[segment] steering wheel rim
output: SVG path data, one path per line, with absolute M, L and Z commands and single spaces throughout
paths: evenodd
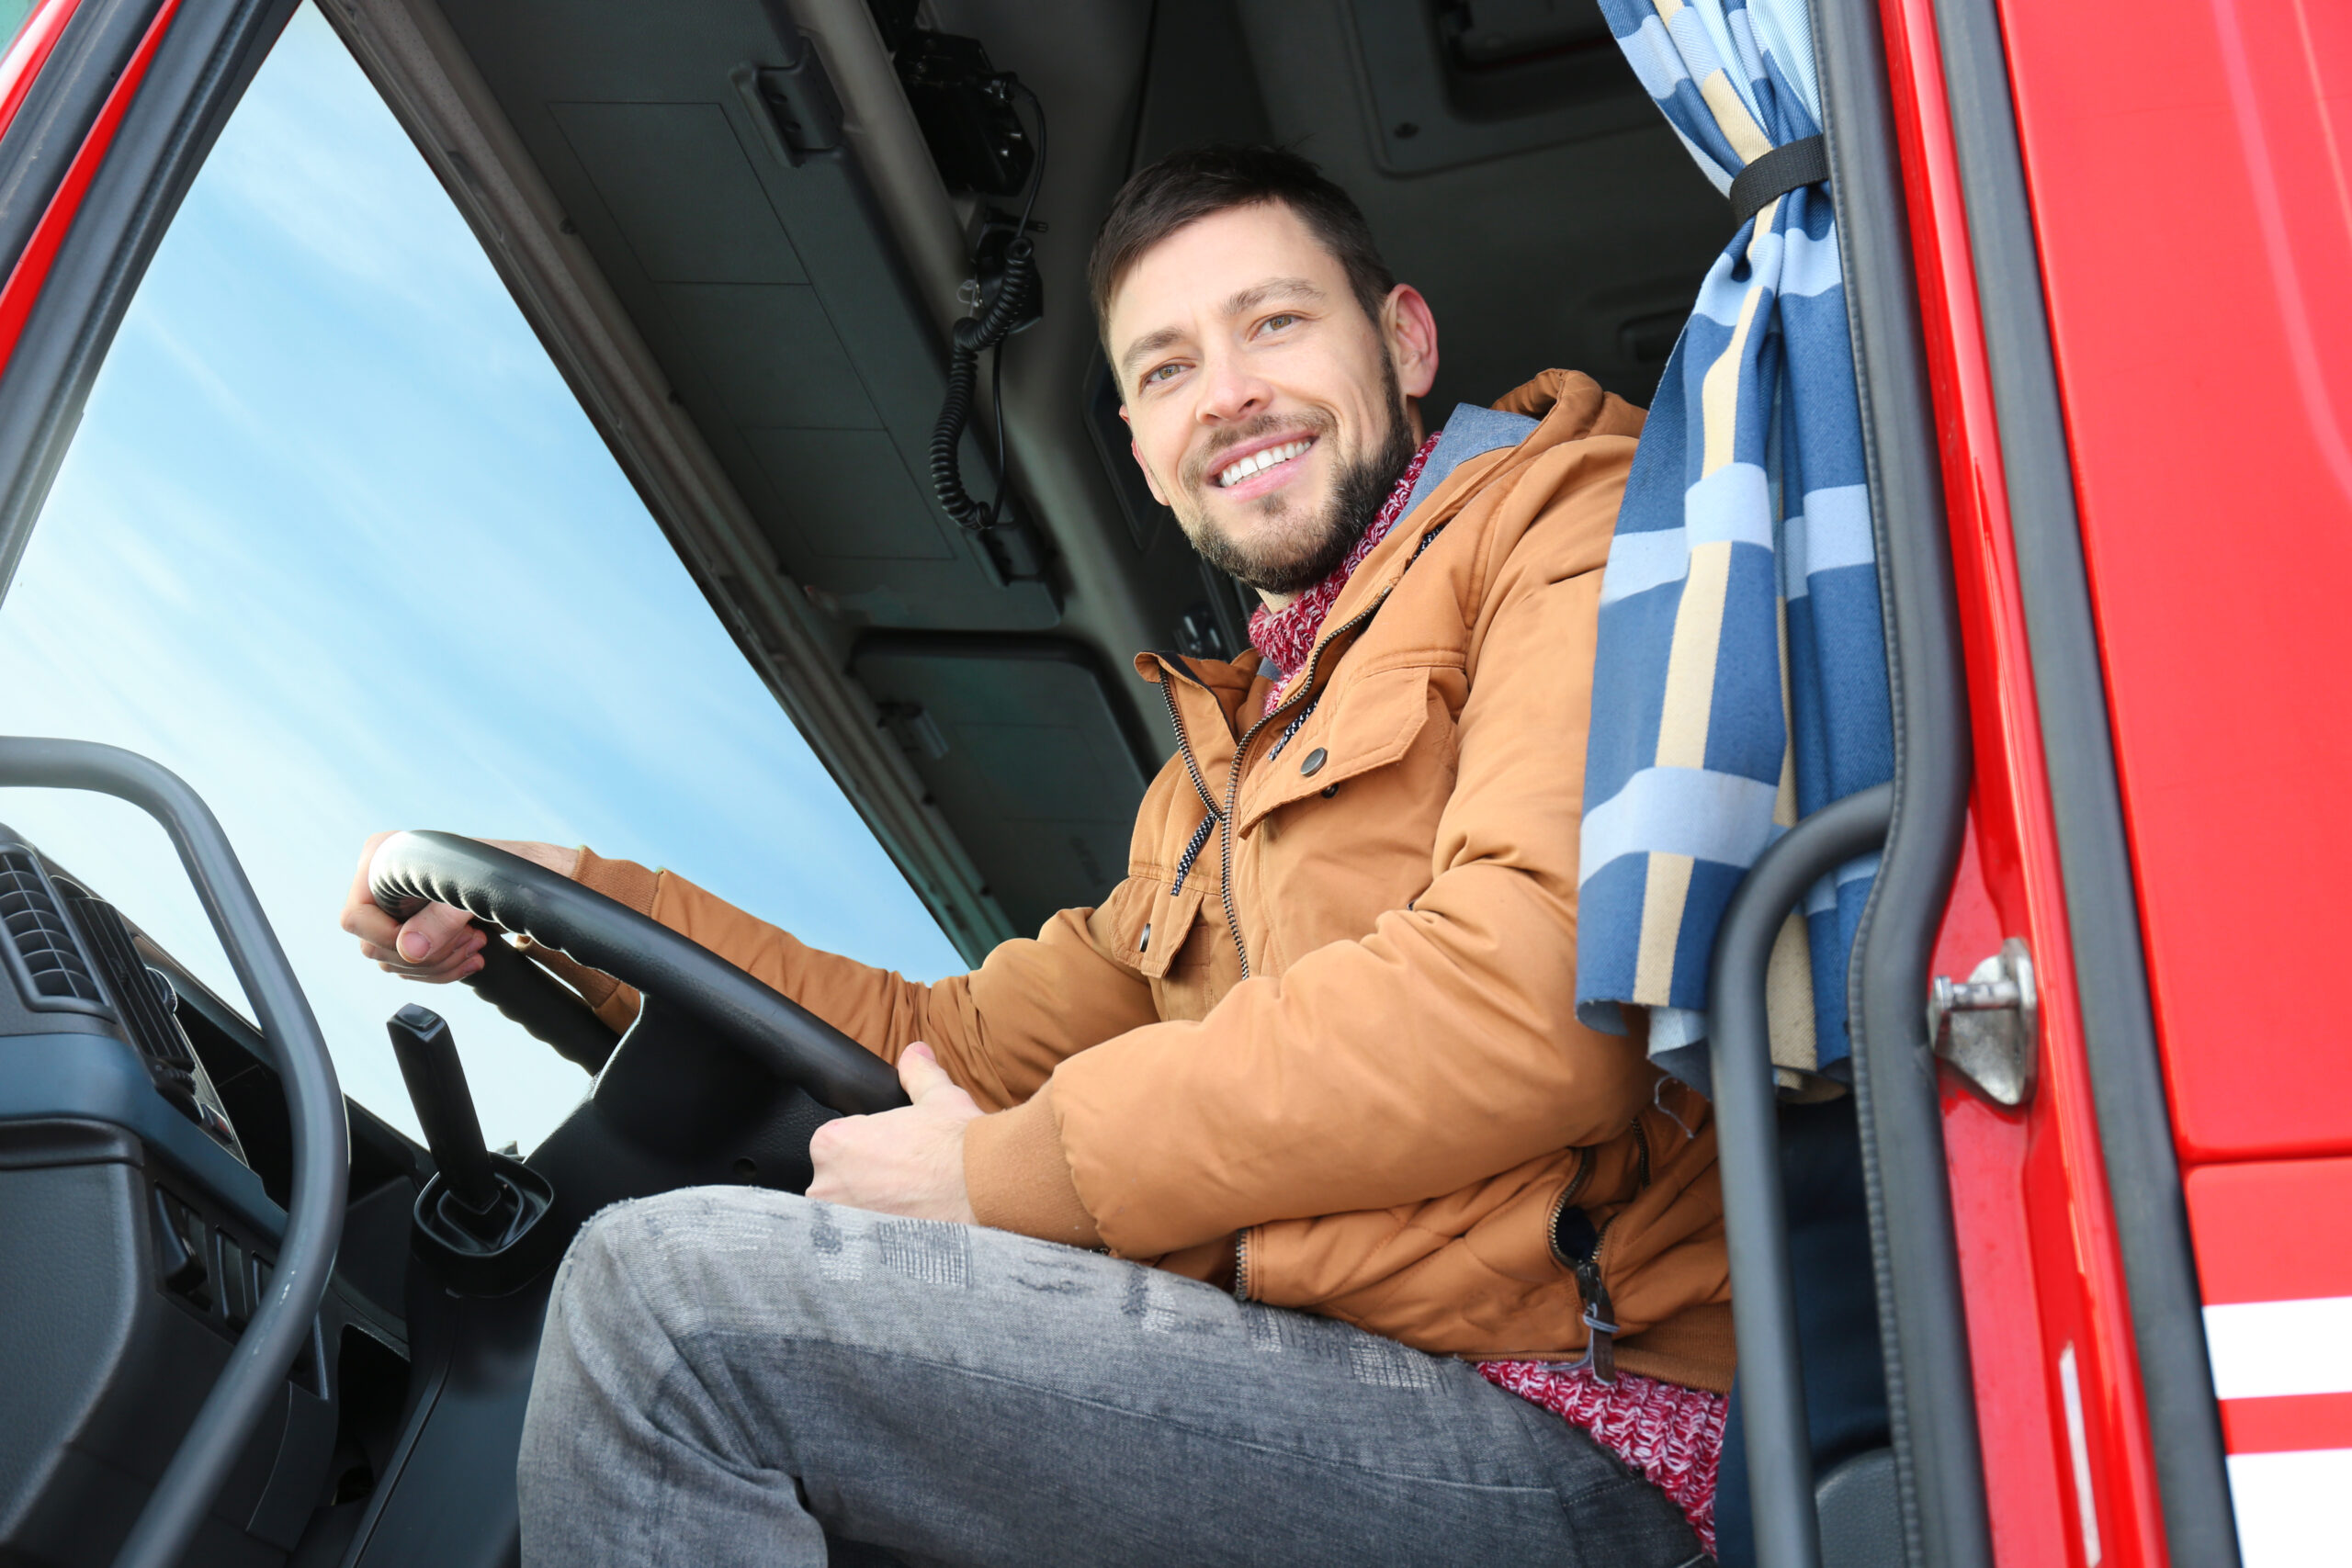
M 506 852 L 455 834 L 423 830 L 396 833 L 379 847 L 368 870 L 371 897 L 387 908 L 413 899 L 444 903 L 603 971 L 673 1007 L 736 1049 L 835 1111 L 863 1115 L 909 1103 L 893 1069 L 838 1029 L 694 941 L 577 882 Z

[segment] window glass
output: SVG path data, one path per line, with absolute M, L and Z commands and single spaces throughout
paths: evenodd
M 152 756 L 187 777 L 223 820 L 326 1031 L 346 1093 L 415 1133 L 382 1021 L 403 1001 L 423 1001 L 451 1020 L 491 1142 L 531 1147 L 584 1092 L 586 1077 L 459 987 L 419 988 L 366 964 L 334 922 L 368 832 L 400 826 L 576 843 L 676 870 L 818 944 L 925 978 L 961 968 L 952 949 L 727 635 L 564 384 L 448 199 L 325 21 L 305 3 L 236 110 L 160 249 L 114 344 L 0 616 L 0 678 L 11 731 L 106 740 Z M 101 798 L 0 790 L 0 817 L 116 903 L 232 1001 L 243 999 L 161 833 L 132 809 Z

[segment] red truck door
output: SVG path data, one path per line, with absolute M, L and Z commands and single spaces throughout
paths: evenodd
M 2330 981 L 2352 931 L 2338 885 L 2352 851 L 2352 630 L 2341 604 L 2352 565 L 2352 12 L 2314 1 L 2165 0 L 2098 23 L 2046 5 L 1886 0 L 1885 16 L 1961 592 L 1976 758 L 1969 848 L 1938 955 L 1938 971 L 1962 976 L 2007 935 L 2028 934 L 2042 985 L 2042 1082 L 2018 1111 L 1948 1093 L 1946 1121 L 1996 1558 L 2005 1564 L 2321 1562 L 2342 1553 L 2333 1506 L 2352 1472 L 2352 1057 Z M 2082 613 L 2072 643 L 2052 617 L 2054 532 L 2074 539 Z M 2195 1464 L 2218 1394 L 2229 1503 L 2205 1495 Z M 1987 168 L 2006 119 L 2014 209 L 2005 232 Z M 2114 821 L 2086 825 L 2103 787 Z

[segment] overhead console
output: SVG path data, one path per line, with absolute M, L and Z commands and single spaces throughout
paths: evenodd
M 854 625 L 1038 630 L 1060 619 L 1041 540 L 1012 501 L 1012 533 L 990 546 L 956 526 L 931 495 L 929 442 L 946 387 L 940 337 L 878 216 L 866 179 L 844 143 L 840 100 L 816 51 L 757 0 L 683 7 L 580 7 L 571 0 L 486 0 L 445 10 L 600 270 L 609 281 L 787 571 L 823 608 Z M 993 454 L 969 431 L 959 453 L 965 472 L 993 486 Z M 943 113 L 959 101 L 943 85 Z

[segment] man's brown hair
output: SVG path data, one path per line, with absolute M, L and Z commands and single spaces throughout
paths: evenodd
M 1095 242 L 1087 272 L 1099 332 L 1107 328 L 1107 310 L 1115 289 L 1145 253 L 1173 233 L 1195 221 L 1226 210 L 1265 203 L 1287 206 L 1341 265 L 1359 304 L 1374 321 L 1396 280 L 1380 255 L 1363 215 L 1346 192 L 1297 153 L 1269 146 L 1217 143 L 1174 152 L 1134 174 L 1117 193 Z

